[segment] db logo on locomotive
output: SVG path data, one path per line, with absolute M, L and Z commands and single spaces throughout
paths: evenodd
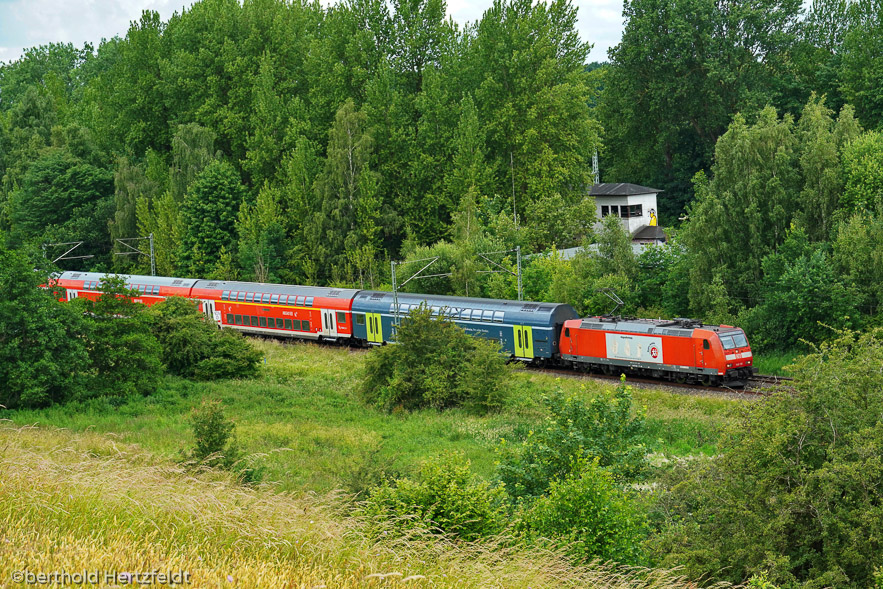
M 658 358 L 659 354 L 659 350 L 657 346 L 653 344 L 649 347 L 649 351 L 652 358 Z

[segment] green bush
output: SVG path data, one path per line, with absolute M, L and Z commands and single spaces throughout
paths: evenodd
M 629 480 L 638 476 L 644 468 L 644 447 L 638 442 L 645 428 L 644 411 L 633 412 L 631 390 L 623 381 L 614 394 L 603 393 L 586 403 L 572 397 L 565 397 L 560 390 L 542 398 L 549 414 L 543 427 L 531 432 L 520 447 L 510 448 L 504 444 L 500 447 L 499 476 L 505 484 L 508 493 L 514 497 L 538 496 L 544 493 L 554 479 L 564 479 L 579 460 L 597 458 L 601 467 L 609 468 L 617 478 Z
M 0 404 L 9 409 L 41 407 L 66 401 L 87 384 L 89 359 L 86 342 L 82 335 L 85 328 L 83 315 L 69 305 L 57 301 L 49 290 L 41 289 L 39 285 L 49 283 L 49 270 L 45 261 L 36 256 L 32 258 L 23 252 L 0 248 Z M 39 265 L 35 272 L 35 263 Z
M 78 298 L 70 303 L 84 318 L 85 331 L 84 336 L 88 342 L 90 382 L 77 393 L 78 398 L 110 396 L 120 397 L 135 394 L 145 395 L 154 392 L 163 371 L 160 344 L 152 333 L 144 312 L 147 307 L 132 301 L 139 294 L 127 288 L 124 278 L 116 276 L 105 276 L 99 286 L 101 294 L 97 299 Z
M 726 581 L 741 582 L 764 570 L 775 585 L 818 587 L 868 587 L 874 583 L 874 568 L 883 564 L 883 427 L 883 329 L 860 335 L 847 331 L 793 364 L 793 388 L 748 405 L 721 438 L 719 456 L 689 468 L 658 495 L 662 529 L 651 544 L 661 566 L 682 565 L 687 576 L 717 575 Z
M 203 400 L 200 406 L 192 409 L 189 419 L 194 437 L 194 446 L 185 459 L 200 466 L 222 468 L 234 471 L 242 482 L 258 482 L 262 477 L 263 469 L 250 466 L 239 447 L 235 434 L 235 424 L 224 416 L 222 403 L 217 400 Z
M 161 344 L 163 361 L 170 372 L 181 376 L 206 380 L 226 378 L 243 378 L 252 376 L 257 373 L 261 355 L 240 333 L 229 329 L 219 329 L 200 312 L 193 300 L 177 297 L 171 297 L 152 307 L 148 312 L 153 332 Z
M 439 409 L 462 406 L 481 413 L 501 407 L 504 401 L 503 378 L 506 370 L 505 361 L 496 344 L 467 334 L 452 322 L 434 316 L 428 308 L 422 306 L 403 319 L 397 331 L 396 344 L 383 347 L 366 358 L 366 377 L 361 388 L 361 395 L 366 402 L 390 411 L 395 408 L 413 410 L 428 407 Z
M 586 562 L 596 559 L 611 560 L 626 564 L 639 564 L 643 561 L 642 543 L 647 534 L 647 519 L 629 493 L 620 489 L 609 471 L 600 467 L 597 458 L 590 461 L 581 458 L 565 477 L 551 482 L 546 495 L 536 498 L 523 513 L 517 527 L 529 541 L 549 544 L 562 548 L 576 560 Z
M 487 481 L 480 481 L 470 472 L 470 463 L 460 453 L 448 453 L 438 458 L 424 462 L 414 478 L 401 478 L 391 483 L 384 483 L 372 490 L 362 509 L 363 515 L 373 518 L 383 524 L 390 524 L 400 529 L 427 528 L 455 536 L 468 541 L 495 534 L 501 531 L 506 525 L 506 494 L 500 487 L 492 487 Z

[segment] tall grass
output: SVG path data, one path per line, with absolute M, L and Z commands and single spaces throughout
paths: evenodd
M 193 587 L 362 587 L 366 586 L 674 588 L 695 586 L 671 572 L 616 568 L 604 565 L 573 566 L 556 553 L 518 548 L 504 538 L 485 543 L 459 544 L 423 532 L 407 538 L 373 540 L 364 531 L 364 522 L 344 514 L 335 495 L 279 493 L 270 488 L 243 488 L 225 474 L 210 472 L 194 474 L 134 446 L 94 432 L 74 433 L 52 428 L 18 427 L 0 425 L 0 470 L 0 579 L 9 580 L 15 572 L 91 571 L 146 572 L 153 569 L 190 572 Z

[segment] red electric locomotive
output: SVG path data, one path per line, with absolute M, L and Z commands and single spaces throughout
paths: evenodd
M 752 364 L 752 352 L 742 329 L 726 325 L 712 326 L 688 319 L 660 320 L 592 317 L 565 321 L 560 340 L 560 357 L 577 369 L 610 373 L 622 372 L 682 382 L 699 382 L 710 385 L 725 384 L 731 386 L 743 386 L 755 370 Z

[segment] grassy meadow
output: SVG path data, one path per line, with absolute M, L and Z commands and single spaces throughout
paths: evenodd
M 405 414 L 387 414 L 363 405 L 357 396 L 366 352 L 305 344 L 255 340 L 265 359 L 260 376 L 254 379 L 200 383 L 168 377 L 153 395 L 146 397 L 83 401 L 41 410 L 6 411 L 1 415 L 17 426 L 51 426 L 77 432 L 104 434 L 121 443 L 134 444 L 160 458 L 174 462 L 193 444 L 188 415 L 205 398 L 221 399 L 227 416 L 236 423 L 236 436 L 243 450 L 265 469 L 265 481 L 273 482 L 279 491 L 326 493 L 333 490 L 359 491 L 374 472 L 408 473 L 419 461 L 447 450 L 461 451 L 469 458 L 476 473 L 489 478 L 494 474 L 495 450 L 501 440 L 520 442 L 530 429 L 542 423 L 541 395 L 558 387 L 570 394 L 591 397 L 610 385 L 587 379 L 558 379 L 542 374 L 513 370 L 509 379 L 512 394 L 503 412 L 479 417 L 460 410 L 441 412 L 428 410 Z M 738 403 L 725 399 L 634 389 L 635 404 L 646 409 L 648 425 L 645 443 L 649 452 L 680 456 L 698 453 L 714 454 L 719 427 Z
M 0 426 L 0 469 L 0 538 L 0 587 L 21 587 L 15 576 L 24 571 L 35 573 L 95 571 L 110 572 L 188 571 L 192 587 L 292 588 L 341 588 L 393 586 L 498 587 L 556 587 L 663 588 L 696 587 L 672 572 L 614 568 L 598 564 L 576 567 L 552 552 L 511 548 L 505 538 L 476 544 L 454 543 L 419 531 L 407 538 L 377 539 L 364 534 L 364 522 L 340 512 L 340 502 L 332 495 L 282 493 L 268 485 L 255 488 L 238 484 L 223 472 L 196 473 L 112 436 L 89 431 L 76 433 L 52 428 L 15 427 L 7 423 Z
M 495 449 L 501 440 L 517 441 L 543 422 L 541 395 L 557 387 L 588 399 L 610 385 L 586 379 L 560 379 L 513 368 L 509 378 L 511 396 L 503 411 L 482 417 L 459 411 L 388 414 L 364 406 L 357 397 L 366 351 L 255 340 L 265 359 L 259 376 L 249 380 L 199 383 L 168 377 L 151 397 L 83 401 L 41 410 L 2 412 L 0 469 L 0 537 L 0 588 L 19 570 L 189 571 L 197 587 L 324 587 L 405 586 L 486 587 L 695 587 L 675 572 L 617 569 L 596 563 L 578 568 L 556 553 L 518 548 L 505 537 L 473 544 L 454 542 L 420 531 L 405 538 L 366 533 L 370 527 L 346 510 L 348 495 L 374 483 L 379 472 L 407 474 L 423 459 L 449 449 L 464 452 L 479 475 L 493 477 Z M 645 442 L 649 452 L 678 456 L 714 452 L 719 429 L 739 403 L 723 399 L 634 389 L 635 404 L 645 408 L 649 425 Z M 193 472 L 180 463 L 193 443 L 188 414 L 206 398 L 220 399 L 235 424 L 239 444 L 264 471 L 263 484 L 244 486 L 224 472 Z

